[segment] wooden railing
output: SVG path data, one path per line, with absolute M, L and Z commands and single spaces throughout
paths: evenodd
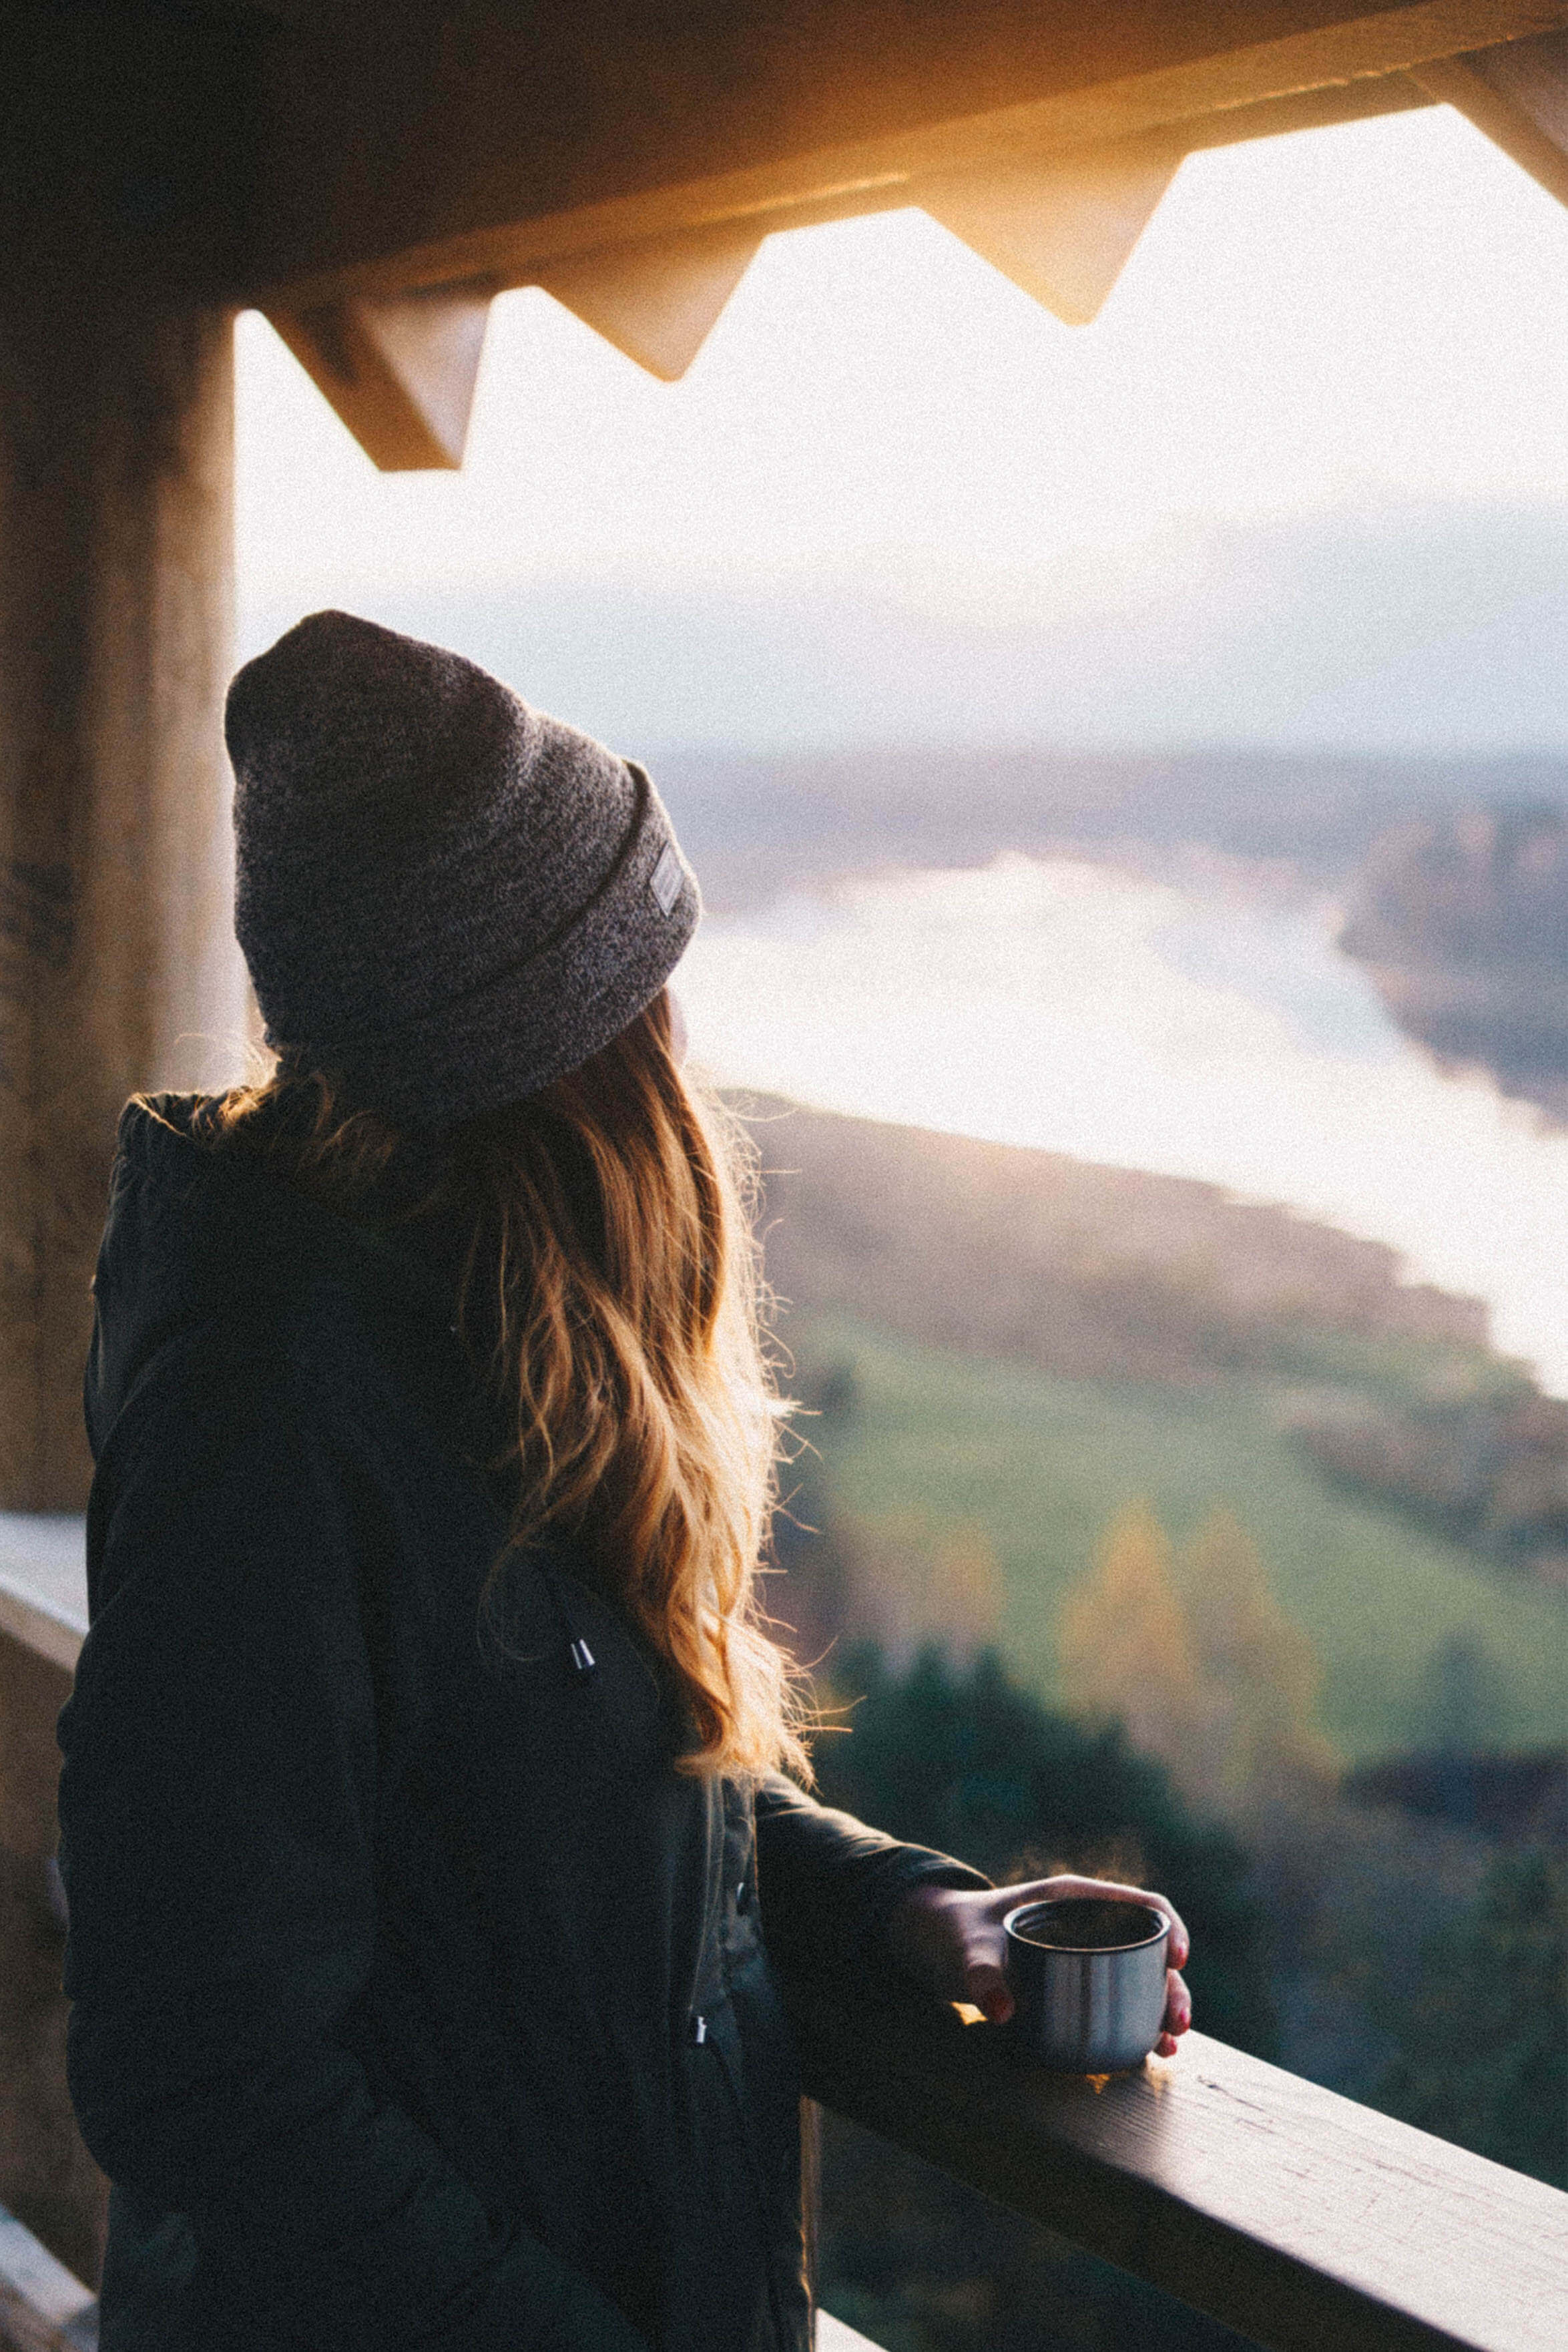
M 1021 2063 L 1008 2036 L 920 1997 L 873 1999 L 861 1986 L 789 1986 L 809 2093 L 823 2105 L 1277 2352 L 1564 2352 L 1568 2345 L 1568 2197 L 1193 2032 L 1175 2057 L 1117 2078 L 1056 2078 Z M 0 1842 L 15 1872 L 45 1874 L 52 1844 L 54 1723 L 86 1619 L 78 1556 L 69 1525 L 0 1519 Z M 0 2207 L 0 2352 L 85 2352 L 96 2344 L 96 2309 L 89 2290 Z M 818 2352 L 875 2352 L 839 2323 L 824 2319 Z M 96 2178 L 82 2150 L 78 2202 L 90 2224 Z M 68 2119 L 63 2080 L 37 2091 L 45 2124 L 51 2096 Z M 0 2102 L 25 2129 L 31 2111 L 0 2083 Z M 27 2179 L 27 2150 L 11 2149 L 9 2175 Z M 0 1952 L 0 1988 L 16 1972 Z
M 12 2216 L 0 2207 L 0 2352 L 99 2352 L 98 2305 L 89 2290 L 67 2270 Z M 880 2352 L 867 2338 L 823 2312 L 818 2316 L 815 2352 Z
M 10 2260 L 23 2242 L 13 2233 L 0 2236 L 0 2344 L 53 2345 L 49 2329 L 76 2317 L 88 2294 L 79 2279 L 96 2277 L 102 2249 L 107 2190 L 76 2129 L 65 2080 L 66 2003 L 61 1988 L 64 1929 L 54 1868 L 59 1759 L 54 1728 L 87 1622 L 82 1522 L 0 1514 L 0 2207 L 21 2217 L 68 2266 L 36 2306 L 31 2335 L 20 2332 L 32 2292 L 47 2273 Z
M 823 2105 L 1276 2352 L 1563 2352 L 1568 2346 L 1568 2195 L 1466 2152 L 1203 2036 L 1189 2032 L 1176 2057 L 1119 2077 L 1056 2077 L 1021 2062 L 1008 2035 L 917 1996 L 891 2003 L 857 1990 L 790 1989 L 809 2093 Z
M 6 2352 L 99 2352 L 98 2305 L 90 2291 L 51 2254 L 16 2218 L 0 2207 L 0 2347 Z
M 0 2352 L 99 2352 L 99 2307 L 89 2290 L 53 2257 L 27 2230 L 0 2206 Z M 879 2352 L 879 2347 L 830 2314 L 818 2315 L 815 2352 Z

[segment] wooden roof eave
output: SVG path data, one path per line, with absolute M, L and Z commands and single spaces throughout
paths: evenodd
M 266 295 L 258 306 L 376 464 L 386 471 L 451 467 L 461 465 L 490 299 L 528 284 L 542 286 L 639 363 L 669 381 L 684 373 L 764 235 L 922 203 L 941 221 L 1064 316 L 1082 320 L 1098 308 L 1184 152 L 1437 103 L 1405 74 L 1257 103 L 1184 125 L 1179 143 L 1156 134 L 1057 157 L 1058 165 L 1080 155 L 1114 178 L 1124 161 L 1139 193 L 1129 214 L 1117 206 L 1108 252 L 1102 238 L 1084 257 L 1089 284 L 1074 308 L 1086 270 L 1056 261 L 1056 294 L 1007 262 L 1002 243 L 969 221 L 970 206 L 943 197 L 968 173 L 877 180 L 677 232 L 674 237 L 633 238 L 533 257 L 430 284 L 414 269 L 406 291 L 361 293 L 336 280 Z M 1035 174 L 1028 165 L 1001 178 L 1019 180 L 1022 204 L 1034 213 Z M 376 269 L 367 283 L 382 287 L 402 274 Z M 982 198 L 991 194 L 997 175 L 978 173 Z
M 747 220 L 780 226 L 810 206 L 901 202 L 900 191 L 923 175 L 1009 164 L 1162 131 L 1204 144 L 1260 134 L 1258 108 L 1300 106 L 1313 122 L 1381 109 L 1354 85 L 1374 82 L 1393 100 L 1393 77 L 1459 54 L 1568 27 L 1568 0 L 1415 0 L 1278 31 L 1281 23 L 1324 16 L 1306 0 L 1247 0 L 1097 12 L 1113 25 L 1104 79 L 1081 59 L 1072 86 L 1029 91 L 1044 75 L 1024 52 L 1041 19 L 1090 18 L 1090 9 L 995 0 L 987 8 L 953 7 L 952 55 L 915 83 L 889 55 L 884 78 L 896 90 L 874 127 L 849 138 L 815 137 L 830 111 L 809 102 L 814 79 L 839 71 L 838 54 L 824 42 L 790 53 L 788 78 L 775 57 L 758 55 L 759 91 L 779 84 L 775 121 L 745 79 L 745 53 L 730 57 L 702 108 L 606 80 L 578 135 L 569 138 L 552 120 L 568 101 L 543 68 L 528 79 L 528 42 L 519 35 L 498 63 L 493 41 L 394 88 L 389 68 L 363 100 L 344 83 L 349 63 L 269 36 L 271 127 L 258 163 L 251 299 L 310 302 L 350 293 L 376 299 L 461 280 L 525 283 L 530 268 L 569 255 Z M 996 27 L 1017 16 L 1016 101 L 973 107 L 974 77 L 964 75 L 965 24 Z M 1188 52 L 1170 63 L 1149 27 L 1178 23 Z M 791 15 L 784 1 L 736 12 L 737 21 Z M 515 87 L 484 103 L 472 83 L 506 83 Z M 863 1 L 828 13 L 847 25 L 869 9 Z M 1134 17 L 1145 25 L 1142 46 L 1123 37 Z M 1268 39 L 1244 39 L 1249 24 L 1276 28 Z
M 291 267 L 249 289 L 378 463 L 394 467 L 460 463 L 486 304 L 500 290 L 540 284 L 656 374 L 680 374 L 763 236 L 778 230 L 867 212 L 922 205 L 1065 319 L 1092 318 L 1182 155 L 1194 150 L 1451 100 L 1497 138 L 1549 184 L 1553 121 L 1520 122 L 1532 76 L 1568 83 L 1557 51 L 1568 39 L 1568 0 L 1425 0 L 1181 58 L 982 111 L 934 115 L 928 101 L 907 119 L 852 140 L 741 161 L 685 175 L 685 150 L 673 144 L 667 178 L 642 160 L 640 185 L 616 187 L 617 162 L 596 173 L 594 152 L 574 158 L 572 202 L 539 207 L 538 176 L 520 137 L 517 192 L 532 191 L 533 209 L 507 214 L 507 173 L 491 163 L 478 173 L 484 194 L 440 200 L 444 226 L 393 249 L 345 253 L 352 234 L 335 219 L 329 265 Z M 434 202 L 428 173 L 413 168 L 406 226 L 415 228 Z M 1502 42 L 1518 44 L 1513 70 L 1490 76 L 1485 55 L 1511 59 Z M 438 121 L 426 113 L 417 138 L 438 142 Z M 1249 11 L 1222 11 L 1231 35 Z

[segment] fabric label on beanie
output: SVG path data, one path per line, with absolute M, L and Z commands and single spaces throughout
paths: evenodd
M 683 877 L 681 862 L 674 845 L 665 845 L 651 877 L 650 887 L 653 895 L 662 912 L 667 916 L 671 911 L 680 893 Z

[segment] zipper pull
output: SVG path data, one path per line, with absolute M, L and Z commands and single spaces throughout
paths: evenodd
M 597 1671 L 597 1663 L 586 1641 L 580 1637 L 571 1639 L 570 1649 L 574 1670 L 581 1677 L 589 1677 Z

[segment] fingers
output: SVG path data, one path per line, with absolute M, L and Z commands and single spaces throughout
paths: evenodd
M 1172 1967 L 1178 1969 L 1185 1966 L 1190 1953 L 1190 1941 L 1186 1926 L 1175 1908 L 1163 1895 L 1119 1883 L 1066 1875 L 1040 1883 L 1038 1889 L 1008 1890 L 1011 1901 L 1079 1895 L 1137 1904 L 1161 1911 L 1169 1922 L 1168 1957 Z
M 971 2003 L 993 2024 L 1006 2024 L 1015 2013 L 1016 2002 L 1007 1977 L 1003 1919 L 1007 1911 L 1025 1902 L 1082 1895 L 1151 1906 L 1168 1919 L 1166 1999 L 1157 2052 L 1166 2057 L 1175 2053 L 1176 2037 L 1189 2030 L 1192 2015 L 1190 1994 L 1179 1972 L 1187 1958 L 1189 1941 L 1184 1923 L 1163 1895 L 1117 1883 L 1062 1874 L 1045 1881 L 977 1893 L 922 1887 L 906 1896 L 889 1925 L 889 1944 L 902 1966 L 940 1997 Z
M 977 1956 L 974 1899 L 947 1890 L 922 1887 L 907 1896 L 895 1911 L 888 1927 L 889 1943 L 901 1967 L 941 1998 L 952 2000 L 969 1998 L 965 1990 L 967 1960 Z M 998 1923 L 994 1938 L 998 1952 L 1002 1940 Z
M 1172 1968 L 1177 1969 L 1185 1965 L 1190 1951 L 1190 1940 L 1184 1922 L 1166 1896 L 1150 1891 L 1111 1883 L 1085 1882 L 1086 1888 L 1103 1896 L 1151 1907 L 1164 1914 L 1169 1923 L 1168 1958 Z
M 1016 2003 L 1003 1969 L 995 1959 L 973 1956 L 966 1963 L 964 2000 L 982 2011 L 989 2023 L 1005 2024 L 1013 2015 Z

